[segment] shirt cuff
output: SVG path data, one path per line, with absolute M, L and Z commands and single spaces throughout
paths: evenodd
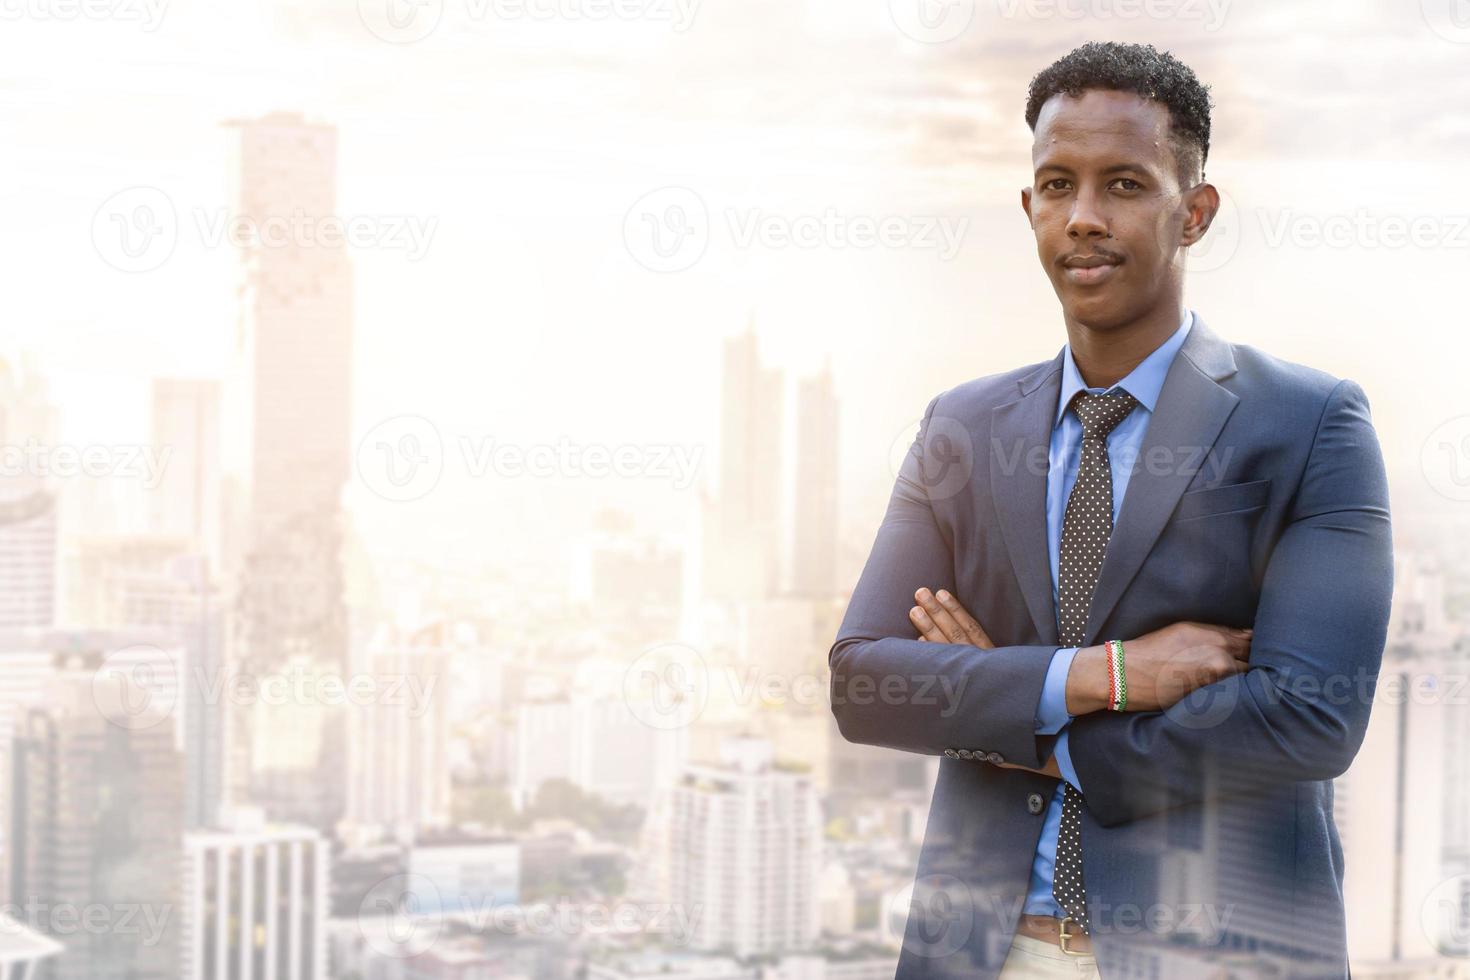
M 1069 670 L 1078 648 L 1059 648 L 1053 656 L 1045 678 L 1036 714 L 1035 729 L 1036 734 L 1057 734 L 1073 719 L 1066 709 L 1066 686 Z
M 1056 760 L 1063 779 L 1081 794 L 1082 790 L 1070 757 L 1068 737 L 1070 733 L 1064 730 L 1059 736 L 1053 748 L 1053 755 Z

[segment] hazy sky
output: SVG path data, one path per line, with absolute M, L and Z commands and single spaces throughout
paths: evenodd
M 289 109 L 340 127 L 340 212 L 387 230 L 400 222 L 426 231 L 417 242 L 387 233 L 353 250 L 357 306 L 355 419 L 360 433 L 400 415 L 427 417 L 445 440 L 701 447 L 707 475 L 715 475 L 720 341 L 754 317 L 768 359 L 797 376 L 830 359 L 842 401 L 845 521 L 871 528 L 891 484 L 890 448 L 940 388 L 1054 355 L 1066 337 L 1018 200 L 1031 175 L 1024 89 L 1034 72 L 1085 39 L 1147 40 L 1173 51 L 1210 83 L 1217 104 L 1208 177 L 1228 195 L 1217 241 L 1190 277 L 1186 300 L 1222 335 L 1363 383 L 1392 467 L 1414 475 L 1429 436 L 1470 406 L 1458 385 L 1466 349 L 1463 287 L 1470 264 L 1470 197 L 1462 182 L 1470 141 L 1470 20 L 1461 30 L 1450 3 L 1032 0 L 419 0 L 246 5 L 104 0 L 0 0 L 0 123 L 6 132 L 4 349 L 39 352 L 65 409 L 65 438 L 78 443 L 143 438 L 151 376 L 221 374 L 234 318 L 235 252 L 208 239 L 209 220 L 230 207 L 230 119 Z M 444 482 L 429 498 L 403 505 L 349 489 L 365 530 L 385 547 L 519 555 L 581 527 L 595 500 L 616 501 L 672 532 L 692 513 L 694 492 L 655 477 L 544 480 L 469 478 L 446 459 Z M 159 267 L 128 273 L 109 264 L 94 228 L 111 199 L 132 187 L 163 196 L 178 215 L 176 246 Z M 663 272 L 639 229 L 671 216 L 693 217 L 698 260 Z M 889 226 L 887 243 L 863 244 L 864 224 Z M 815 248 L 781 240 L 822 224 Z M 1419 241 L 1384 244 L 1412 224 Z

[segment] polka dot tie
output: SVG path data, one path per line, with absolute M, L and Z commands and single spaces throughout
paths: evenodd
M 1108 394 L 1078 391 L 1070 404 L 1084 428 L 1078 475 L 1066 503 L 1059 552 L 1059 637 L 1062 647 L 1082 645 L 1090 605 L 1113 526 L 1112 477 L 1106 437 L 1139 403 L 1123 390 Z M 1053 895 L 1060 906 L 1086 934 L 1090 932 L 1083 879 L 1080 813 L 1083 798 L 1070 784 L 1066 784 L 1054 866 Z

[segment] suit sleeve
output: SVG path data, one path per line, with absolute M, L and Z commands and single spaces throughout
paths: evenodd
M 1329 780 L 1346 771 L 1364 738 L 1386 636 L 1393 583 L 1390 513 L 1385 468 L 1364 392 L 1356 383 L 1343 379 L 1328 395 L 1287 524 L 1268 560 L 1255 622 L 1248 670 L 1202 688 L 1161 713 L 1093 713 L 1073 720 L 1067 746 L 1093 816 L 1106 827 L 1209 797 L 1264 790 L 1291 782 Z
M 971 467 L 966 483 L 978 471 L 973 457 L 956 461 L 953 441 L 931 436 L 940 395 L 931 401 L 897 478 L 884 519 L 829 655 L 832 709 L 841 735 L 849 741 L 932 755 L 960 749 L 1000 754 L 1001 760 L 1039 769 L 1050 754 L 1055 735 L 1037 734 L 1037 711 L 1043 684 L 1057 646 L 1008 646 L 984 650 L 965 644 L 922 643 L 907 615 L 918 587 L 956 591 L 952 544 L 937 521 L 931 496 L 954 491 L 954 464 Z

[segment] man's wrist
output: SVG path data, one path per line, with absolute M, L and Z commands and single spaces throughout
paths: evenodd
M 1066 694 L 1066 706 L 1069 714 L 1077 716 L 1107 709 L 1109 705 L 1109 689 L 1108 654 L 1104 644 L 1079 649 L 1073 660 L 1067 677 Z

